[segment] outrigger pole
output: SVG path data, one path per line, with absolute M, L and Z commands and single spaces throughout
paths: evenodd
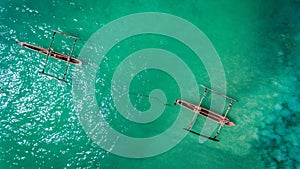
M 229 106 L 228 106 L 225 114 L 223 118 L 223 124 L 222 122 L 218 130 L 217 131 L 215 136 L 213 137 L 216 138 L 218 136 L 221 130 L 224 126 L 225 122 L 224 124 L 225 119 L 231 108 L 233 100 L 230 100 L 230 102 Z
M 75 39 L 77 39 L 78 41 L 79 38 L 75 36 L 70 35 L 60 31 L 55 30 L 51 30 L 54 32 L 62 35 L 68 37 Z
M 43 67 L 43 69 L 41 73 L 45 74 L 44 73 L 44 71 L 48 61 L 48 57 L 50 56 L 52 52 L 51 48 L 54 40 L 54 37 L 56 33 L 54 30 L 52 37 L 52 41 L 51 39 L 50 45 L 48 49 L 48 52 L 46 57 L 46 61 Z
M 214 90 L 203 85 L 200 86 L 205 89 L 210 90 L 210 91 L 222 96 L 234 102 L 238 102 L 238 101 L 230 97 L 225 95 L 220 92 Z
M 192 120 L 190 123 L 188 130 L 190 130 L 193 125 L 196 118 L 198 114 L 196 113 L 195 112 Z M 206 96 L 207 89 L 205 88 L 204 92 L 201 98 L 198 106 L 200 107 L 201 105 L 203 100 Z
M 78 38 L 74 38 L 74 43 L 73 41 L 72 49 L 69 56 L 67 60 L 67 66 L 64 73 L 63 80 L 64 80 L 69 66 L 70 64 L 70 58 L 72 57 L 72 53 L 73 53 L 76 42 Z
M 215 138 L 217 137 L 211 137 L 204 135 L 201 134 L 189 129 L 185 128 L 182 128 L 185 130 L 197 135 L 211 140 L 214 141 L 218 142 L 221 141 Z

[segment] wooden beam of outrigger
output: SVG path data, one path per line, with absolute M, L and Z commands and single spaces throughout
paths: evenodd
M 219 142 L 218 138 L 217 140 L 216 137 L 212 137 L 206 136 L 191 130 L 191 129 L 186 128 L 182 128 L 185 130 L 192 133 L 197 135 L 208 139 L 214 141 Z
M 41 73 L 43 75 L 44 75 L 50 78 L 53 78 L 61 82 L 63 82 L 67 83 L 68 82 L 64 79 L 59 78 L 55 76 L 42 72 L 38 72 Z
M 183 129 L 188 131 L 199 136 L 201 136 L 209 139 L 213 141 L 218 141 L 216 142 L 220 141 L 216 139 L 224 125 L 231 126 L 235 126 L 235 125 L 232 121 L 227 118 L 227 116 L 232 106 L 233 101 L 234 102 L 236 102 L 238 101 L 234 99 L 221 93 L 214 90 L 203 85 L 200 86 L 204 88 L 204 92 L 201 98 L 198 106 L 188 102 L 181 100 L 177 99 L 175 102 L 175 105 L 178 104 L 183 107 L 188 109 L 195 113 L 190 123 L 188 128 L 183 128 Z M 230 101 L 225 113 L 224 116 L 223 116 L 205 108 L 201 107 L 201 105 L 203 101 L 206 96 L 207 91 L 210 91 L 224 97 Z M 200 115 L 210 119 L 220 124 L 220 126 L 217 131 L 214 137 L 206 136 L 199 133 L 191 130 L 192 127 L 198 114 L 199 115 Z
M 65 79 L 66 74 L 69 66 L 70 64 L 70 60 L 72 56 L 74 49 L 77 39 L 78 38 L 75 38 L 72 46 L 72 49 L 69 56 L 67 60 L 67 66 L 65 70 L 63 79 Z
M 48 48 L 48 51 L 47 52 L 45 64 L 44 63 L 43 69 L 41 73 L 44 73 L 44 70 L 48 62 L 48 59 L 50 55 L 51 57 L 52 50 L 51 49 L 54 39 L 56 32 L 53 32 L 53 33 L 50 44 Z
M 56 33 L 61 34 L 64 36 L 69 37 L 74 39 L 78 39 L 76 40 L 81 39 L 77 37 L 69 34 L 67 34 L 63 32 L 55 30 L 51 30 Z
M 46 58 L 45 63 L 41 72 L 40 73 L 47 76 L 51 78 L 54 78 L 60 81 L 65 82 L 67 83 L 66 79 L 65 81 L 66 76 L 70 63 L 77 65 L 81 65 L 82 63 L 81 61 L 77 59 L 72 57 L 76 42 L 79 38 L 65 33 L 60 31 L 54 30 L 53 31 L 53 32 L 50 43 L 48 49 L 37 46 L 36 46 L 22 42 L 18 42 L 16 43 L 24 47 L 38 52 L 46 55 Z M 72 48 L 69 55 L 67 55 L 53 51 L 52 48 L 52 47 L 54 40 L 56 34 L 60 34 L 67 37 L 74 39 L 74 41 L 72 45 Z M 63 74 L 63 78 L 59 78 L 53 75 L 52 75 L 45 73 L 45 69 L 48 63 L 49 59 L 50 56 L 57 59 L 67 62 L 67 64 L 65 70 Z
M 190 123 L 188 130 L 190 130 L 192 127 L 198 114 L 196 113 L 195 112 L 191 122 Z M 206 96 L 207 89 L 205 89 L 203 94 L 200 100 L 198 107 L 200 107 L 200 105 L 201 105 L 203 100 Z
M 224 97 L 228 99 L 233 101 L 234 102 L 238 102 L 238 100 L 232 98 L 223 94 L 223 93 L 216 91 L 201 84 L 200 86 L 205 89 L 207 90 L 211 90 L 210 91 Z

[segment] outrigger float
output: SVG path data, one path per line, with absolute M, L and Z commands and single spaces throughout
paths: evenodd
M 181 106 L 190 110 L 195 113 L 191 122 L 190 123 L 188 128 L 183 128 L 183 129 L 188 131 L 199 136 L 201 136 L 209 139 L 213 141 L 220 142 L 218 141 L 220 140 L 216 139 L 224 125 L 231 126 L 235 126 L 234 122 L 231 121 L 227 116 L 232 106 L 233 101 L 234 102 L 238 102 L 238 101 L 221 93 L 207 87 L 203 85 L 200 86 L 203 88 L 204 88 L 204 92 L 201 98 L 199 105 L 195 105 L 191 103 L 181 100 L 177 99 L 174 104 L 176 105 L 177 104 Z M 224 116 L 202 107 L 201 106 L 203 100 L 206 96 L 207 91 L 209 91 L 217 94 L 224 97 L 229 100 L 230 103 L 229 104 L 224 115 Z M 194 123 L 197 116 L 198 115 L 200 115 L 210 119 L 220 124 L 220 126 L 216 133 L 214 137 L 206 136 L 192 130 L 191 129 Z
M 80 60 L 73 57 L 72 56 L 76 42 L 79 38 L 65 33 L 60 31 L 54 30 L 53 29 L 52 39 L 48 48 L 48 49 L 33 45 L 23 42 L 15 42 L 19 45 L 32 50 L 40 53 L 46 55 L 46 60 L 42 70 L 40 73 L 47 76 L 51 78 L 54 78 L 60 81 L 68 83 L 67 82 L 65 78 L 66 78 L 66 76 L 69 66 L 70 63 L 77 65 L 81 65 L 82 63 Z M 56 34 L 60 34 L 66 37 L 68 37 L 74 39 L 73 45 L 69 55 L 67 55 L 53 51 L 52 48 L 51 48 Z M 67 62 L 67 65 L 64 72 L 63 77 L 63 78 L 56 77 L 56 76 L 45 73 L 45 69 L 47 65 L 49 58 L 49 56 L 63 61 Z

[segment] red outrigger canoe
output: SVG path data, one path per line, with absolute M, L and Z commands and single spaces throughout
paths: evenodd
M 212 111 L 199 106 L 193 104 L 182 100 L 177 99 L 175 102 L 175 103 L 180 105 L 192 111 L 193 112 L 210 119 L 218 123 L 222 124 L 222 123 L 228 126 L 235 126 L 235 124 L 229 119 L 228 118 L 216 113 Z
M 48 55 L 49 51 L 50 50 L 41 47 L 32 45 L 27 43 L 21 42 L 16 42 L 18 45 L 19 43 L 19 45 L 32 50 L 36 51 L 45 55 Z M 66 62 L 68 62 L 68 60 L 69 56 L 53 51 L 50 51 L 50 52 L 49 56 L 62 60 Z M 69 63 L 75 64 L 77 65 L 81 65 L 82 63 L 81 61 L 75 58 L 71 57 Z
M 46 59 L 42 70 L 40 73 L 51 78 L 54 78 L 60 81 L 65 82 L 67 83 L 66 78 L 66 76 L 69 66 L 70 63 L 77 65 L 82 65 L 82 63 L 81 61 L 77 59 L 72 57 L 72 53 L 73 53 L 76 42 L 79 38 L 65 33 L 60 31 L 54 30 L 53 29 L 52 39 L 50 43 L 50 46 L 47 48 L 48 49 L 33 45 L 23 42 L 15 42 L 21 46 L 46 55 Z M 56 52 L 52 50 L 51 49 L 55 36 L 57 33 L 70 38 L 74 39 L 73 45 L 69 55 L 67 55 L 60 53 Z M 45 72 L 45 69 L 47 65 L 49 56 L 50 57 L 51 57 L 67 62 L 67 64 L 65 70 L 63 74 L 63 78 L 57 77 L 59 76 L 49 74 Z
M 204 88 L 204 92 L 198 106 L 189 102 L 177 99 L 174 104 L 176 105 L 177 104 L 195 113 L 192 119 L 188 128 L 182 128 L 185 130 L 192 133 L 205 138 L 209 139 L 213 141 L 220 142 L 218 141 L 220 140 L 216 139 L 224 125 L 229 126 L 235 126 L 234 122 L 231 121 L 227 116 L 232 106 L 232 102 L 236 102 L 238 101 L 234 99 L 214 90 L 207 87 L 203 85 L 200 86 Z M 224 116 L 202 107 L 201 104 L 203 100 L 206 96 L 206 91 L 210 91 L 223 97 L 224 97 L 230 101 Z M 192 130 L 192 127 L 198 114 L 199 115 L 200 115 L 212 120 L 220 124 L 220 126 L 216 133 L 214 137 L 207 136 Z

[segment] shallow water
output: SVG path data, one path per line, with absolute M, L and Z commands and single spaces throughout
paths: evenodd
M 296 168 L 300 167 L 299 126 L 300 99 L 299 94 L 300 61 L 299 57 L 300 35 L 299 12 L 300 2 L 295 0 L 285 1 L 239 1 L 235 0 L 214 2 L 194 1 L 182 3 L 171 1 L 156 2 L 140 1 L 129 2 L 113 1 L 87 1 L 51 1 L 47 2 L 37 1 L 0 1 L 0 27 L 1 31 L 0 46 L 0 88 L 0 130 L 0 168 L 143 168 Z M 92 56 L 84 56 L 81 52 L 88 40 L 96 31 L 115 19 L 138 12 L 163 12 L 183 18 L 194 24 L 205 33 L 212 43 L 219 55 L 224 68 L 227 94 L 239 100 L 233 107 L 228 116 L 236 123 L 236 127 L 225 127 L 219 136 L 221 143 L 209 142 L 199 144 L 197 136 L 189 134 L 172 149 L 162 154 L 148 158 L 127 158 L 113 154 L 103 149 L 89 138 L 79 120 L 77 103 L 74 99 L 74 86 L 89 82 L 94 83 L 95 90 L 90 96 L 96 96 L 97 104 L 109 125 L 119 132 L 129 136 L 139 138 L 155 136 L 169 128 L 179 115 L 179 107 L 167 106 L 159 118 L 152 122 L 143 124 L 131 122 L 119 114 L 113 101 L 111 88 L 113 76 L 119 64 L 132 53 L 145 48 L 158 48 L 171 51 L 187 64 L 195 76 L 197 84 L 210 85 L 208 75 L 203 64 L 187 46 L 169 37 L 149 34 L 131 37 L 117 44 L 107 55 L 101 64 L 89 62 Z M 83 60 L 83 64 L 93 67 L 97 70 L 96 79 L 90 79 L 88 74 L 77 76 L 81 68 L 73 66 L 67 76 L 69 84 L 60 83 L 39 74 L 44 62 L 44 56 L 16 45 L 14 41 L 22 41 L 45 47 L 49 44 L 52 29 L 60 30 L 80 37 L 74 54 Z M 136 75 L 130 83 L 130 100 L 137 109 L 143 111 L 149 109 L 151 100 L 158 105 L 169 103 L 182 96 L 174 78 L 161 70 L 147 69 Z M 61 77 L 66 63 L 50 59 L 48 71 Z M 66 52 L 70 50 L 72 42 L 58 36 L 54 44 L 56 50 Z M 149 97 L 151 91 L 158 88 L 165 93 L 166 99 Z M 199 117 L 193 129 L 202 128 L 205 120 Z M 193 102 L 200 101 L 192 90 L 192 96 L 187 99 Z M 182 132 L 182 131 L 170 133 L 170 142 Z M 204 106 L 209 107 L 210 101 L 206 100 Z

